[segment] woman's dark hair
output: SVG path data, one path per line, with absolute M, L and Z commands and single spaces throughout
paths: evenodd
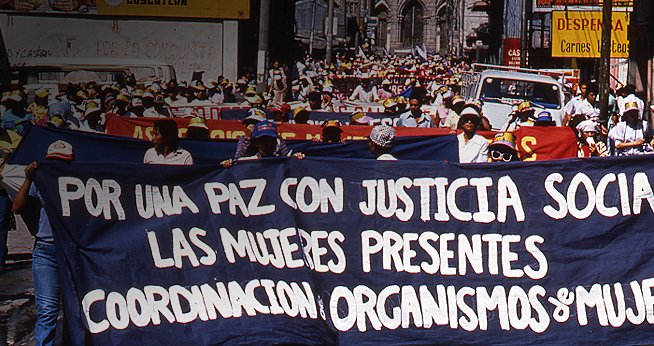
M 315 92 L 311 92 L 308 94 L 308 98 L 309 102 L 316 102 L 318 103 L 322 101 L 320 92 L 317 92 L 313 91 Z
M 153 127 L 159 129 L 159 133 L 165 138 L 169 140 L 170 142 L 175 143 L 179 141 L 177 124 L 174 120 L 170 119 L 155 120 Z

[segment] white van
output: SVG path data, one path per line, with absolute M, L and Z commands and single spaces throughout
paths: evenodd
M 538 74 L 537 70 L 518 69 L 499 66 L 477 64 L 477 66 L 473 65 L 473 69 L 480 67 L 487 68 L 481 72 L 475 72 L 464 75 L 462 95 L 468 99 L 480 100 L 483 104 L 482 112 L 492 125 L 493 130 L 500 130 L 510 119 L 513 107 L 525 101 L 529 101 L 535 109 L 535 117 L 542 109 L 550 112 L 553 120 L 560 126 L 564 115 L 563 109 L 565 102 L 563 87 L 554 77 L 546 74 Z M 537 72 L 536 73 L 516 72 L 517 71 Z

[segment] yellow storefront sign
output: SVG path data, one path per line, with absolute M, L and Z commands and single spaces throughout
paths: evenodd
M 227 19 L 248 19 L 250 11 L 250 0 L 244 0 L 234 1 L 232 0 L 97 0 L 97 11 L 99 15 L 143 16 L 160 17 L 206 18 Z
M 552 57 L 599 58 L 601 49 L 602 25 L 602 12 L 592 11 L 552 11 Z M 611 57 L 616 58 L 624 58 L 629 56 L 629 42 L 627 38 L 630 12 L 615 12 L 612 14 L 611 49 Z

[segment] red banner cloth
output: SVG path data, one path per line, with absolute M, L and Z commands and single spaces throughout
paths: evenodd
M 573 129 L 566 127 L 522 127 L 514 133 L 516 140 L 516 146 L 522 161 L 546 160 L 577 157 L 577 142 Z M 153 123 L 159 118 L 126 118 L 118 116 L 110 115 L 106 123 L 106 133 L 110 134 L 142 139 L 151 140 Z M 228 120 L 207 120 L 211 138 L 226 139 L 236 139 L 245 134 L 245 128 L 240 121 Z M 319 125 L 292 124 L 284 123 L 278 126 L 278 131 L 283 139 L 290 140 L 309 140 L 315 137 L 320 137 L 322 129 Z M 396 137 L 410 137 L 448 135 L 452 132 L 447 129 L 396 127 Z M 349 140 L 366 139 L 373 126 L 342 126 L 342 137 Z M 171 118 L 178 123 L 180 137 L 184 137 L 191 118 Z M 498 132 L 480 132 L 480 134 L 491 141 Z

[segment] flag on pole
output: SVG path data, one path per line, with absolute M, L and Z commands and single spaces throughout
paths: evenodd
M 358 47 L 358 52 L 357 56 L 359 56 L 365 59 L 366 57 L 365 53 L 364 52 L 361 47 Z
M 420 46 L 416 44 L 415 49 L 414 48 L 415 53 L 414 55 L 418 57 L 424 63 L 428 61 L 427 58 L 427 54 Z

